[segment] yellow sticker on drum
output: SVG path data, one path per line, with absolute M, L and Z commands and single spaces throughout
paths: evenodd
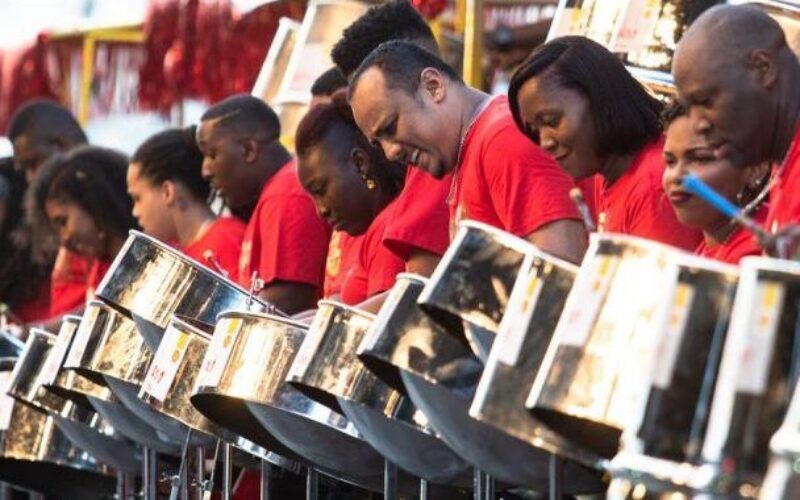
M 167 329 L 160 343 L 144 381 L 142 391 L 163 403 L 176 377 L 179 368 L 188 346 L 189 334 L 185 333 L 170 325 Z
M 654 358 L 654 373 L 653 384 L 657 387 L 666 389 L 671 383 L 680 347 L 695 294 L 695 288 L 685 283 L 679 283 L 676 288 L 674 298 L 666 316 L 655 332 L 661 332 L 659 346 Z
M 751 313 L 747 339 L 741 355 L 736 387 L 738 391 L 756 395 L 765 393 L 769 372 L 769 365 L 772 355 L 777 329 L 780 322 L 786 289 L 783 284 L 773 281 L 759 281 L 755 297 L 755 303 Z
M 233 347 L 241 329 L 243 322 L 242 318 L 237 317 L 221 319 L 217 324 L 215 331 L 203 360 L 197 381 L 195 385 L 195 390 L 201 386 L 213 387 L 218 385 L 221 379 L 231 354 Z

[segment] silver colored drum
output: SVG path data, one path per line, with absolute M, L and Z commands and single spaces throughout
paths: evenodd
M 0 480 L 27 490 L 70 498 L 101 498 L 113 494 L 115 484 L 114 478 L 87 453 L 75 447 L 56 426 L 52 418 L 26 404 L 16 401 L 5 393 L 10 382 L 14 359 L 6 358 L 0 360 L 0 435 Z
M 311 398 L 348 417 L 371 445 L 384 456 L 401 468 L 433 483 L 467 486 L 471 483 L 471 468 L 442 443 L 428 426 L 425 418 L 407 398 L 381 381 L 363 365 L 356 355 L 357 348 L 363 341 L 374 319 L 373 315 L 336 302 L 320 301 L 315 318 L 287 376 L 287 381 Z M 446 492 L 435 492 L 442 496 Z
M 375 463 L 375 451 L 360 438 L 354 426 L 343 416 L 311 400 L 284 381 L 307 330 L 305 325 L 274 315 L 246 312 L 227 312 L 219 316 L 214 335 L 192 402 L 206 416 L 224 427 L 241 425 L 241 421 L 235 418 L 242 402 L 250 410 L 270 438 L 282 444 L 282 450 L 274 449 L 281 455 L 290 454 L 290 458 L 299 457 L 306 463 L 313 464 L 325 473 L 381 492 L 383 467 L 382 460 Z
M 735 268 L 692 256 L 671 247 L 629 236 L 609 234 L 591 236 L 590 245 L 532 389 L 528 404 L 537 418 L 574 442 L 609 458 L 616 454 L 622 430 L 644 424 L 645 440 L 664 453 L 675 452 L 674 444 L 682 441 L 692 424 L 691 417 L 696 402 L 707 398 L 708 387 L 702 382 L 707 364 L 715 374 L 737 277 Z M 679 354 L 693 362 L 674 371 Z M 677 413 L 675 397 L 684 398 L 679 406 L 688 411 Z M 663 351 L 662 363 L 656 363 L 659 349 Z M 683 386 L 679 387 L 672 383 L 673 376 Z
M 485 224 L 473 221 L 464 221 L 459 226 L 459 230 L 419 298 L 419 305 L 450 333 L 471 348 L 482 361 L 486 360 L 520 269 L 526 259 L 534 258 L 535 247 L 523 240 L 503 231 Z
M 97 297 L 131 317 L 151 350 L 156 350 L 164 331 L 173 314 L 195 319 L 212 325 L 218 314 L 225 310 L 268 309 L 267 305 L 250 297 L 248 293 L 227 279 L 163 243 L 137 231 L 131 231 L 128 239 L 118 254 L 96 291 Z

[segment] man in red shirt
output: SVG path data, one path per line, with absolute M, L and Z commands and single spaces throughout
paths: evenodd
M 673 71 L 680 100 L 686 107 L 694 130 L 708 140 L 715 148 L 715 155 L 720 158 L 733 158 L 740 164 L 753 166 L 770 160 L 777 166 L 777 178 L 771 193 L 767 229 L 774 233 L 800 234 L 799 230 L 788 226 L 800 224 L 800 196 L 797 189 L 800 181 L 800 63 L 789 47 L 780 25 L 764 12 L 755 7 L 721 5 L 706 11 L 693 23 L 680 42 L 673 61 Z
M 208 109 L 202 117 L 198 130 L 198 144 L 204 156 L 202 171 L 234 214 L 248 221 L 241 253 L 238 282 L 249 288 L 254 271 L 266 285 L 259 295 L 285 312 L 291 314 L 313 308 L 322 290 L 326 255 L 331 229 L 317 216 L 313 201 L 303 190 L 297 178 L 295 161 L 279 142 L 280 126 L 277 115 L 262 101 L 249 95 L 238 95 L 226 99 Z
M 449 244 L 447 199 L 452 179 L 449 175 L 442 179 L 436 179 L 422 170 L 410 168 L 407 173 L 403 190 L 387 209 L 392 211 L 387 215 L 386 225 L 382 240 L 383 244 L 406 262 L 406 271 L 429 277 Z M 345 76 L 350 77 L 370 52 L 383 42 L 394 40 L 406 40 L 434 54 L 438 54 L 437 43 L 429 26 L 412 5 L 406 0 L 392 0 L 371 8 L 344 31 L 331 53 L 333 61 Z
M 33 100 L 19 108 L 11 119 L 8 129 L 8 136 L 14 147 L 14 161 L 17 168 L 24 173 L 30 185 L 37 176 L 42 165 L 55 155 L 65 153 L 74 148 L 87 143 L 87 138 L 74 116 L 67 109 L 53 101 L 45 100 Z M 80 310 L 84 306 L 87 296 L 87 281 L 90 265 L 88 260 L 64 248 L 49 248 L 48 244 L 57 242 L 45 214 L 33 212 L 27 222 L 31 231 L 32 251 L 34 258 L 40 259 L 53 266 L 50 281 L 50 297 L 49 316 L 57 320 L 62 315 Z M 33 193 L 32 196 L 45 196 L 47 193 Z
M 527 239 L 544 251 L 573 262 L 580 262 L 586 246 L 586 235 L 577 210 L 569 196 L 573 181 L 548 154 L 530 141 L 516 128 L 505 97 L 491 98 L 483 92 L 466 86 L 455 72 L 436 56 L 408 42 L 394 41 L 382 44 L 367 57 L 352 77 L 349 94 L 357 122 L 367 137 L 380 143 L 389 159 L 410 163 L 437 178 L 453 173 L 450 202 L 451 226 L 466 218 L 482 221 Z

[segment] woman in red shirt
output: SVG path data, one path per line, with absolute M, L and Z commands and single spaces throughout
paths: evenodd
M 404 270 L 405 262 L 382 244 L 382 239 L 391 211 L 392 202 L 401 190 L 406 170 L 405 165 L 387 160 L 380 149 L 371 144 L 357 127 L 350 107 L 343 98 L 335 98 L 333 102 L 315 107 L 303 119 L 298 127 L 295 142 L 298 158 L 298 173 L 302 186 L 313 198 L 318 212 L 333 228 L 357 240 L 343 247 L 343 253 L 339 260 L 340 265 L 353 262 L 348 268 L 342 267 L 338 270 L 341 277 L 340 300 L 348 304 L 357 304 L 392 287 L 396 275 Z
M 207 203 L 210 193 L 210 185 L 202 178 L 201 171 L 203 157 L 195 141 L 195 126 L 185 129 L 171 129 L 155 134 L 144 142 L 133 155 L 127 174 L 128 191 L 133 200 L 133 214 L 146 233 L 162 241 L 176 243 L 186 255 L 211 268 L 235 276 L 245 229 L 245 223 L 231 217 L 216 217 Z
M 693 249 L 701 239 L 701 233 L 678 223 L 662 188 L 661 181 L 664 165 L 662 154 L 663 139 L 659 116 L 663 105 L 637 82 L 618 59 L 601 45 L 583 37 L 562 37 L 540 46 L 521 64 L 512 77 L 508 93 L 511 110 L 518 127 L 536 143 L 553 155 L 562 167 L 578 181 L 596 175 L 594 198 L 598 227 L 602 231 L 636 235 L 687 249 Z
M 124 244 L 130 230 L 138 227 L 131 214 L 132 201 L 126 192 L 125 176 L 128 162 L 127 157 L 115 151 L 97 147 L 87 146 L 72 150 L 69 154 L 51 159 L 43 167 L 32 188 L 45 194 L 40 207 L 57 230 L 61 246 L 91 261 L 87 282 L 87 298 L 91 297 L 96 287 L 102 279 L 112 260 Z
M 717 158 L 713 147 L 706 138 L 694 131 L 685 108 L 674 102 L 665 110 L 664 119 L 667 132 L 664 153 L 666 167 L 663 178 L 663 185 L 679 221 L 688 226 L 702 231 L 704 239 L 695 250 L 696 254 L 736 265 L 743 256 L 760 255 L 762 251 L 752 234 L 700 199 L 683 189 L 681 182 L 686 173 L 694 174 L 731 202 L 743 207 L 745 212 L 762 224 L 766 221 L 768 209 L 767 204 L 763 202 L 766 197 L 765 187 L 770 173 L 769 163 L 745 167 L 736 165 L 733 158 Z

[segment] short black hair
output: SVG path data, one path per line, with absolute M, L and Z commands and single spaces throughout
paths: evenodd
M 169 180 L 184 185 L 194 197 L 201 201 L 205 202 L 210 194 L 210 185 L 202 176 L 202 168 L 203 156 L 197 145 L 195 137 L 196 127 L 192 126 L 182 129 L 173 128 L 165 130 L 150 137 L 140 145 L 131 159 L 131 163 L 137 163 L 139 176 L 147 179 L 155 185 L 160 185 Z
M 420 82 L 420 74 L 426 68 L 435 68 L 453 81 L 463 85 L 463 80 L 450 66 L 437 56 L 410 42 L 394 40 L 382 44 L 369 54 L 351 77 L 349 89 L 351 97 L 359 79 L 364 72 L 373 67 L 379 68 L 384 76 L 388 88 L 403 90 L 411 95 L 416 95 Z
M 201 121 L 212 120 L 217 120 L 226 127 L 231 127 L 244 132 L 264 131 L 267 136 L 276 140 L 280 137 L 281 129 L 279 118 L 273 109 L 262 100 L 249 94 L 238 94 L 229 97 L 209 107 L 201 117 Z
M 128 158 L 123 154 L 113 150 L 94 146 L 81 146 L 64 155 L 58 155 L 45 162 L 41 173 L 32 184 L 39 210 L 44 211 L 47 200 L 57 200 L 76 204 L 90 215 L 100 230 L 125 238 L 129 230 L 139 227 L 132 215 L 133 202 L 127 192 L 126 178 L 128 163 Z
M 642 84 L 634 78 L 617 57 L 597 42 L 581 36 L 567 36 L 555 39 L 535 49 L 517 69 L 511 79 L 508 92 L 509 104 L 515 121 L 520 129 L 530 137 L 530 132 L 524 124 L 518 104 L 518 95 L 521 88 L 531 78 L 545 74 L 559 85 L 581 93 L 588 100 L 597 135 L 598 155 L 620 155 L 633 153 L 659 138 L 662 132 L 660 117 L 663 104 L 648 92 Z
M 334 144 L 340 149 L 336 152 L 343 157 L 348 156 L 353 147 L 358 147 L 367 152 L 372 168 L 369 175 L 377 182 L 383 192 L 391 198 L 396 197 L 402 189 L 404 182 L 406 170 L 406 165 L 388 160 L 385 156 L 381 148 L 371 143 L 358 128 L 351 108 L 343 96 L 336 96 L 331 103 L 322 104 L 313 108 L 306 114 L 298 125 L 295 141 L 295 147 L 298 158 L 303 158 L 314 147 L 322 143 L 336 133 Z
M 311 87 L 311 94 L 314 96 L 330 96 L 340 89 L 346 88 L 348 84 L 347 80 L 342 73 L 337 67 L 332 67 L 320 75 L 314 82 Z
M 662 127 L 666 130 L 672 122 L 676 121 L 678 118 L 688 116 L 688 109 L 677 99 L 673 99 L 665 106 L 661 115 Z
M 36 99 L 27 102 L 18 108 L 10 120 L 7 132 L 8 138 L 12 141 L 23 135 L 28 135 L 37 140 L 48 140 L 56 138 L 61 140 L 67 148 L 73 147 L 88 143 L 87 138 L 79 123 L 68 109 L 54 101 L 45 99 Z
M 438 52 L 436 40 L 429 26 L 408 0 L 392 0 L 371 8 L 367 12 L 345 29 L 340 40 L 334 46 L 331 53 L 332 60 L 346 77 L 350 77 L 373 50 L 383 43 L 393 40 L 402 40 L 415 42 L 431 52 Z

